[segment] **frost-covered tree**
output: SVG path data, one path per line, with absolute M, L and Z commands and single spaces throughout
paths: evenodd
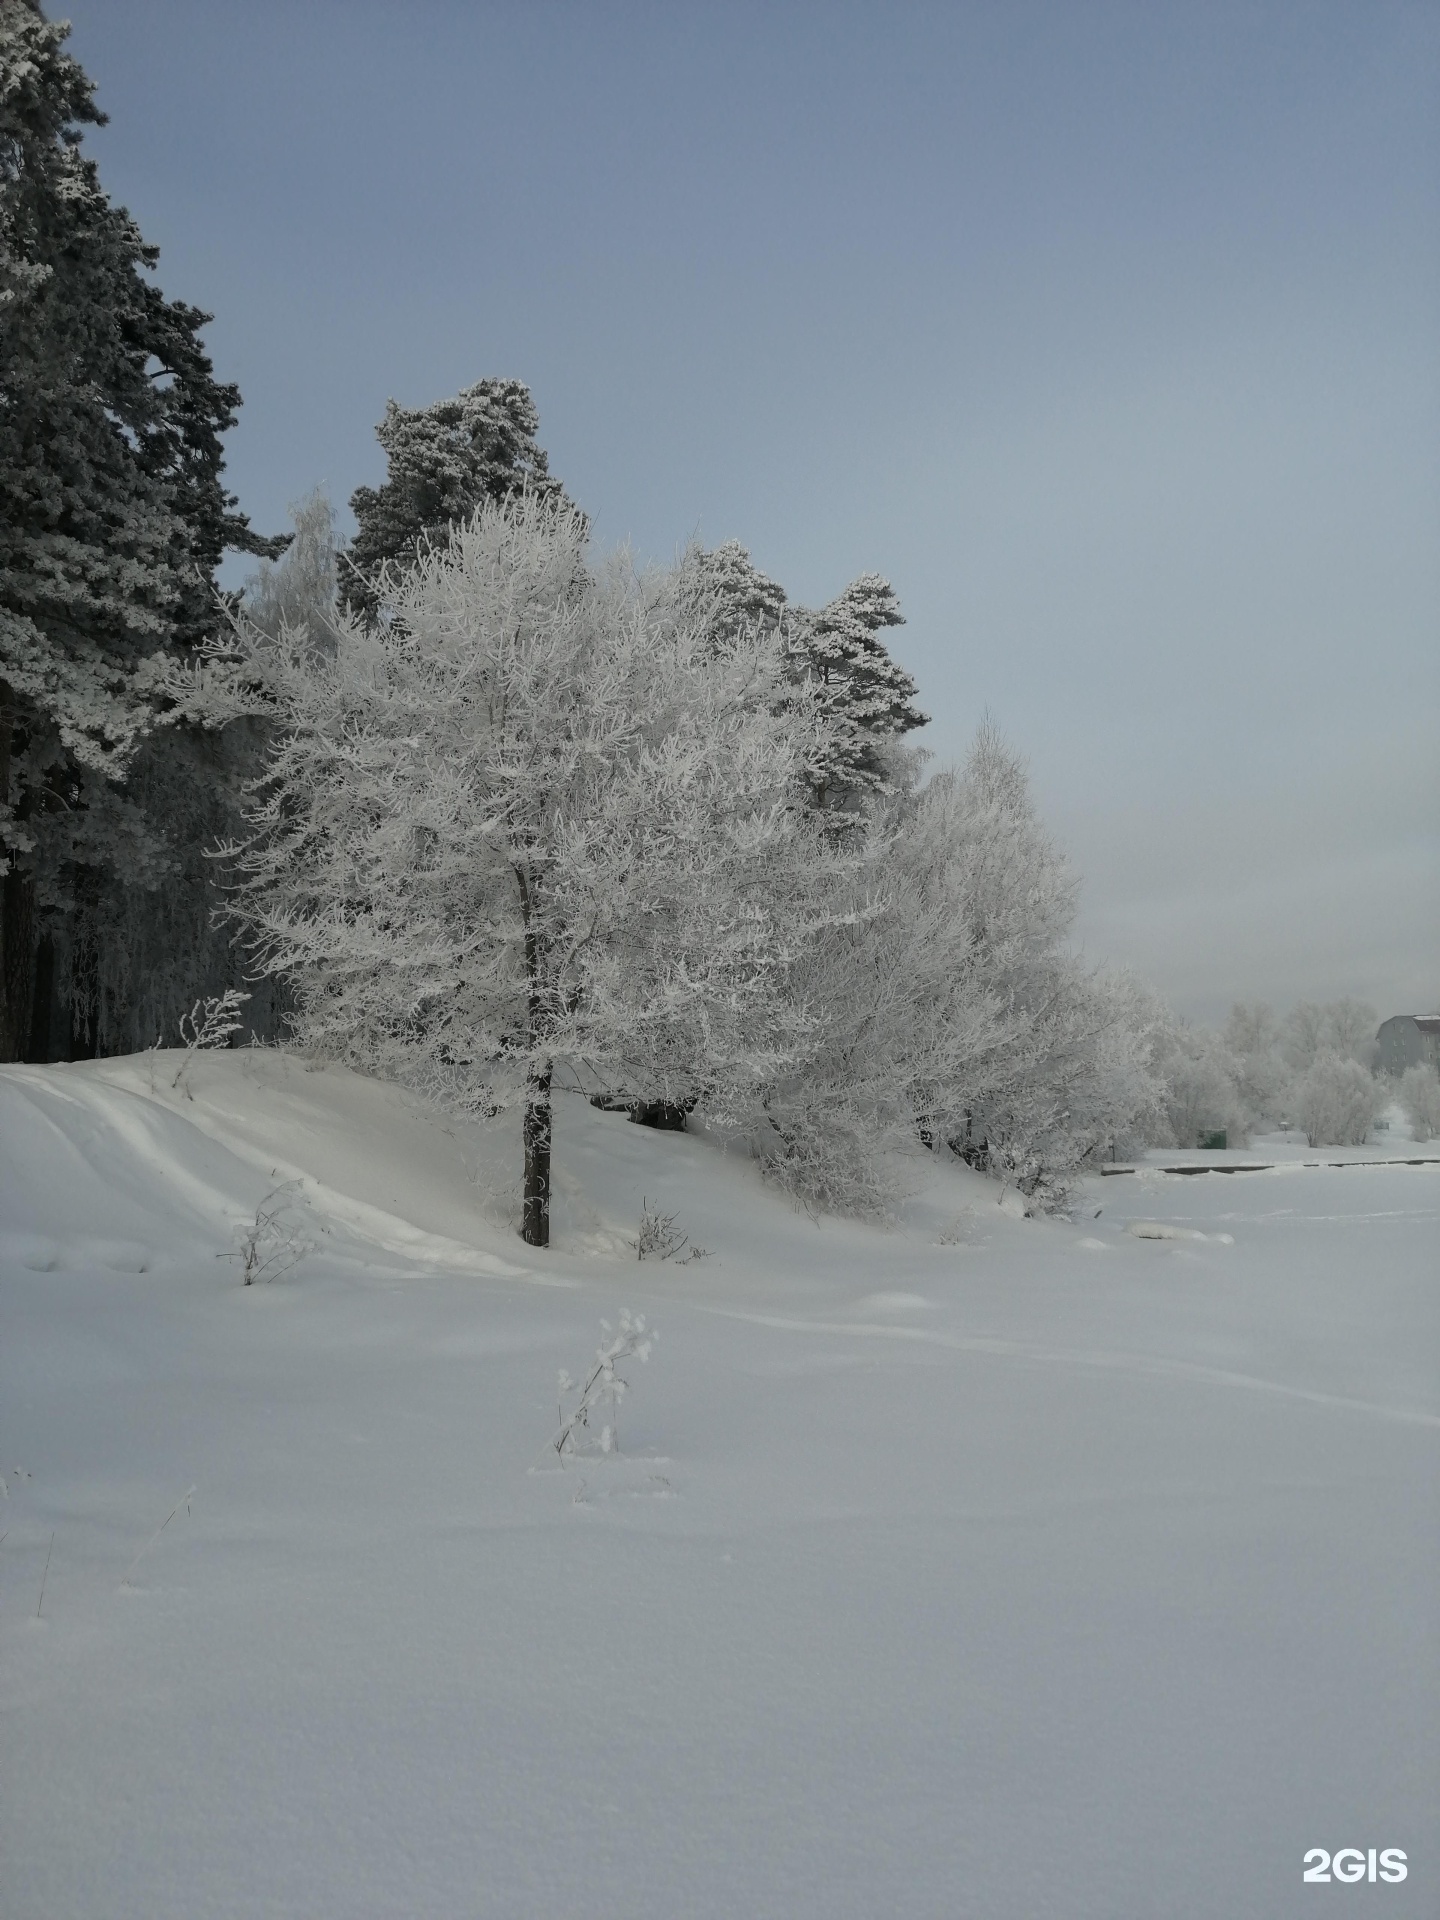
M 91 807 L 48 816 L 41 824 L 48 846 L 83 867 L 87 837 L 132 817 L 137 844 L 126 869 L 91 858 L 86 912 L 72 915 L 39 943 L 36 1003 L 50 973 L 51 1046 L 33 1048 L 34 1057 L 83 1051 L 120 1052 L 179 1041 L 178 1019 L 195 1001 L 239 986 L 246 965 L 220 915 L 225 899 L 213 849 L 241 832 L 243 789 L 260 773 L 271 734 L 270 701 L 254 650 L 242 666 L 218 640 L 193 660 L 173 662 L 158 684 L 171 708 L 166 724 L 140 741 L 122 783 L 109 782 Z M 278 563 L 262 562 L 240 600 L 249 631 L 322 640 L 335 614 L 336 551 L 331 506 L 318 492 L 292 510 L 296 532 Z M 261 1040 L 277 1038 L 284 995 L 278 982 L 264 982 L 247 994 L 243 1029 Z M 67 1031 L 76 1011 L 89 1031 Z
M 1235 1003 L 1220 1037 L 1227 1056 L 1225 1065 L 1239 1099 L 1247 1132 L 1286 1120 L 1292 1101 L 1293 1074 L 1281 1052 L 1279 1027 L 1273 1010 L 1265 1003 Z
M 334 509 L 324 491 L 318 488 L 290 509 L 294 530 L 279 562 L 264 561 L 246 584 L 241 608 L 247 628 L 278 640 L 284 632 L 310 631 L 316 639 L 332 627 L 338 599 L 339 569 Z
M 843 811 L 870 796 L 891 791 L 896 763 L 890 748 L 908 731 L 926 725 L 928 718 L 915 704 L 915 681 L 891 656 L 879 636 L 887 628 L 904 624 L 897 597 L 888 581 L 874 573 L 864 573 L 818 613 L 799 610 L 790 623 L 787 639 L 794 671 L 819 687 L 825 708 L 836 723 L 835 745 L 811 779 L 819 808 Z
M 928 722 L 915 703 L 916 683 L 892 658 L 879 636 L 885 629 L 904 624 L 897 597 L 889 583 L 873 572 L 861 575 L 818 612 L 790 603 L 782 586 L 759 571 L 744 548 L 734 540 L 710 551 L 693 546 L 681 561 L 681 574 L 698 610 L 703 608 L 716 636 L 729 637 L 742 630 L 771 635 L 785 653 L 791 678 L 814 688 L 831 723 L 827 752 L 808 774 L 814 806 L 847 817 L 913 782 L 915 756 L 899 748 L 904 734 Z
M 1039 1206 L 1060 1205 L 1077 1171 L 1148 1120 L 1160 1091 L 1147 1054 L 1152 1011 L 1133 983 L 1086 970 L 1064 947 L 1074 914 L 1075 882 L 1035 815 L 1023 767 L 988 724 L 961 773 L 942 772 L 917 792 L 898 792 L 849 839 L 850 865 L 837 872 L 829 920 L 792 971 L 789 988 L 815 1011 L 812 1049 L 766 1093 L 758 1142 L 772 1173 L 805 1198 L 848 1209 L 883 1209 L 894 1192 L 902 1155 L 920 1143 L 946 1144 L 976 1165 L 1018 1186 Z
M 1296 1117 L 1311 1147 L 1362 1144 L 1386 1100 L 1371 1072 L 1354 1059 L 1331 1049 L 1321 1050 L 1295 1086 Z
M 957 785 L 943 775 L 922 792 L 870 818 L 865 831 L 849 837 L 826 890 L 826 913 L 784 979 L 788 995 L 811 1013 L 811 1044 L 761 1091 L 754 1137 L 760 1159 L 773 1178 L 804 1201 L 844 1212 L 883 1212 L 895 1196 L 904 1156 L 952 1132 L 966 1094 L 994 1083 L 997 1060 L 1019 1040 L 1022 1024 L 976 965 L 973 908 L 959 847 Z
M 1302 1000 L 1287 1016 L 1281 1027 L 1280 1046 L 1288 1065 L 1298 1074 L 1305 1073 L 1322 1053 L 1332 1052 L 1368 1067 L 1373 1064 L 1378 1016 L 1372 1005 L 1348 997 L 1326 1005 Z
M 263 969 L 288 977 L 301 1042 L 479 1112 L 519 1106 L 524 1150 L 523 1237 L 534 1246 L 548 1241 L 552 1086 L 558 1068 L 587 1085 L 612 1081 L 641 1096 L 670 1101 L 700 1085 L 709 1111 L 730 1115 L 805 1046 L 810 1014 L 777 989 L 814 926 L 829 853 L 801 803 L 802 771 L 824 741 L 824 719 L 787 685 L 777 650 L 750 633 L 720 647 L 689 611 L 675 575 L 637 577 L 622 560 L 595 571 L 588 565 L 584 517 L 566 504 L 527 493 L 482 509 L 381 587 L 395 618 L 382 624 L 337 617 L 327 648 L 293 640 L 259 642 L 281 732 L 252 810 L 252 837 L 235 853 L 242 886 L 237 907 Z
M 1410 1124 L 1413 1138 L 1418 1142 L 1426 1141 L 1440 1134 L 1440 1073 L 1427 1061 L 1410 1066 L 1398 1081 L 1397 1096 Z
M 745 547 L 732 540 L 710 551 L 693 545 L 680 562 L 681 587 L 716 638 L 731 643 L 743 633 L 767 633 L 781 638 L 789 612 L 786 590 L 755 567 Z
M 1079 883 L 1037 815 L 1024 766 L 990 722 L 982 726 L 959 781 L 964 811 L 958 849 L 971 906 L 977 970 L 990 989 L 1016 1020 L 1019 1032 L 997 1061 L 993 1078 L 966 1098 L 951 1140 L 964 1157 L 1009 1179 L 1043 1204 L 1061 1202 L 1076 1173 L 1142 1124 L 1159 1094 L 1149 1055 L 1153 1010 L 1128 978 L 1090 971 L 1066 947 L 1075 916 Z
M 199 334 L 209 316 L 163 295 L 150 276 L 157 257 L 126 211 L 111 204 L 80 145 L 83 126 L 102 122 L 85 74 L 62 47 L 68 27 L 47 21 L 32 0 L 0 0 L 0 802 L 0 863 L 5 868 L 0 936 L 0 1059 L 28 1052 L 37 1019 L 47 1015 L 57 937 L 81 966 L 106 937 L 100 896 L 107 884 L 147 887 L 167 865 L 164 831 L 121 782 L 166 704 L 155 688 L 164 664 L 198 645 L 216 622 L 212 574 L 225 545 L 264 549 L 223 487 L 221 437 L 233 421 L 239 392 L 216 381 Z
M 387 568 L 405 568 L 434 540 L 442 543 L 449 527 L 468 521 L 480 506 L 524 490 L 539 498 L 563 499 L 563 488 L 549 474 L 547 457 L 536 441 L 539 419 L 529 388 L 517 379 L 488 378 L 428 407 L 406 410 L 391 399 L 375 432 L 387 458 L 387 476 L 380 488 L 358 487 L 349 502 L 358 523 L 340 585 L 341 596 L 351 611 L 373 615 L 379 605 L 379 586 Z
M 1194 1149 L 1204 1134 L 1223 1131 L 1231 1145 L 1243 1144 L 1249 1131 L 1249 1109 L 1240 1088 L 1236 1060 L 1221 1036 L 1174 1018 L 1159 1037 L 1155 1061 L 1165 1083 L 1163 1107 L 1169 1138 L 1159 1143 Z

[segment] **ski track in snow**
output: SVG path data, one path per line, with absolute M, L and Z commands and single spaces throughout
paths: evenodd
M 1420 1428 L 1440 1429 L 1440 1414 L 1411 1409 L 1390 1407 L 1346 1396 L 1328 1394 L 1246 1374 L 1163 1357 L 1096 1351 L 1049 1349 L 1018 1342 L 975 1336 L 957 1336 L 929 1329 L 885 1324 L 791 1319 L 694 1303 L 697 1311 L 788 1332 L 881 1339 L 924 1344 L 977 1355 L 1011 1358 L 1041 1364 L 1112 1371 L 1130 1375 L 1185 1380 L 1207 1385 L 1262 1393 Z

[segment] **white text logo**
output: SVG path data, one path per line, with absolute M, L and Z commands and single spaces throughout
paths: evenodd
M 1397 1883 L 1406 1880 L 1408 1870 L 1406 1851 L 1392 1848 L 1377 1852 L 1374 1848 L 1363 1851 L 1352 1848 L 1341 1849 L 1332 1854 L 1325 1849 L 1315 1848 L 1305 1852 L 1303 1881 L 1315 1883 L 1329 1883 L 1333 1880 L 1348 1883 L 1367 1881 L 1373 1884 L 1379 1881 Z

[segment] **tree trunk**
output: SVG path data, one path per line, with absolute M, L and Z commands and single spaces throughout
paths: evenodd
M 55 991 L 56 953 L 54 936 L 44 933 L 35 944 L 35 955 L 31 1018 L 26 1059 L 33 1063 L 48 1064 L 51 1058 Z
M 71 917 L 70 989 L 68 1059 L 77 1062 L 94 1058 L 99 1054 L 100 1009 L 99 924 L 93 881 L 83 877 L 76 885 Z
M 22 1060 L 27 1050 L 31 1016 L 34 949 L 34 883 L 31 874 L 13 868 L 4 878 L 0 899 L 0 1061 Z
M 553 1066 L 548 1061 L 542 1066 L 533 1067 L 527 1084 L 523 1123 L 524 1169 L 522 1238 L 529 1245 L 542 1248 L 549 1245 L 549 1209 L 551 1178 L 552 1110 L 551 1091 Z
M 534 918 L 532 890 L 526 870 L 518 865 L 515 869 L 524 926 L 524 947 L 528 1002 L 528 1041 L 530 1056 L 523 1120 L 523 1145 L 524 1153 L 522 1239 L 530 1246 L 548 1247 L 551 1174 L 553 1060 L 544 1053 L 548 1026 L 542 988 L 544 946 Z
M 0 882 L 0 1062 L 20 1060 L 28 1034 L 30 966 L 30 953 L 33 940 L 33 890 L 27 886 L 28 877 L 15 867 L 17 856 L 11 847 L 0 844 L 0 851 L 11 863 L 10 870 Z M 13 723 L 8 686 L 0 681 L 0 805 L 9 805 Z

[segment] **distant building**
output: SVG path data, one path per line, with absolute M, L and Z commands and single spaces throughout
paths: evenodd
M 1397 1077 L 1412 1066 L 1425 1061 L 1440 1068 L 1440 1014 L 1393 1016 L 1382 1023 L 1376 1037 L 1376 1070 Z

